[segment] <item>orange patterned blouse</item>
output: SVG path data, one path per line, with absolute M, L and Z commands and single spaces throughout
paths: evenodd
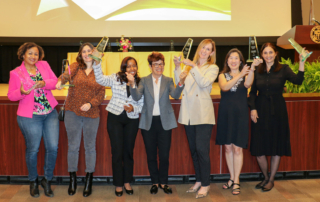
M 98 118 L 100 115 L 99 105 L 101 104 L 104 99 L 105 93 L 105 87 L 100 85 L 96 82 L 94 73 L 93 69 L 87 76 L 84 69 L 80 68 L 77 62 L 70 64 L 71 76 L 71 83 L 75 85 L 75 87 L 69 87 L 68 94 L 65 106 L 65 110 L 74 112 L 76 115 L 81 116 L 92 118 Z M 61 80 L 61 84 L 65 84 L 70 78 L 69 73 L 70 72 L 66 71 L 57 79 Z M 92 107 L 87 111 L 80 111 L 80 107 L 87 103 L 91 103 Z

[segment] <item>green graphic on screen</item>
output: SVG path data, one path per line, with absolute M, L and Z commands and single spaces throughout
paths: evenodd
M 37 11 L 37 17 L 44 16 L 51 12 L 54 16 L 50 17 L 59 19 L 59 12 L 61 16 L 76 16 L 72 12 L 76 11 L 81 13 L 79 15 L 83 12 L 83 16 L 88 16 L 93 20 L 116 21 L 141 21 L 160 20 L 164 21 L 175 20 L 189 20 L 204 21 L 221 20 L 226 21 L 231 20 L 231 0 L 40 0 L 39 7 Z M 66 12 L 71 12 L 67 14 Z

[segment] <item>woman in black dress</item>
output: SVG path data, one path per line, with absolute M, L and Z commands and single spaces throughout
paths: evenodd
M 251 117 L 252 121 L 251 128 L 251 141 L 250 150 L 252 155 L 257 157 L 257 161 L 264 176 L 265 177 L 263 181 L 256 185 L 257 190 L 260 188 L 264 191 L 270 191 L 274 185 L 274 178 L 279 166 L 281 156 L 291 156 L 290 135 L 286 105 L 282 94 L 284 85 L 287 80 L 295 84 L 302 84 L 304 77 L 304 63 L 300 54 L 299 70 L 298 74 L 293 73 L 289 66 L 279 64 L 278 53 L 275 46 L 270 43 L 264 43 L 261 49 L 261 58 L 263 59 L 263 63 L 259 65 L 254 77 L 254 81 L 252 85 L 250 95 L 248 100 L 251 111 Z M 269 177 L 268 173 L 268 162 L 266 156 L 271 156 L 271 173 Z M 260 93 L 257 95 L 257 90 Z
M 221 89 L 221 101 L 219 106 L 217 128 L 216 144 L 225 145 L 225 152 L 226 160 L 230 174 L 230 179 L 223 187 L 223 189 L 228 189 L 233 186 L 232 194 L 236 195 L 240 194 L 240 189 L 239 178 L 243 162 L 243 156 L 242 149 L 247 148 L 249 128 L 247 96 L 247 90 L 252 84 L 254 76 L 254 66 L 252 65 L 250 69 L 245 63 L 244 57 L 238 49 L 234 48 L 229 51 L 225 59 L 224 67 L 219 77 L 219 85 Z

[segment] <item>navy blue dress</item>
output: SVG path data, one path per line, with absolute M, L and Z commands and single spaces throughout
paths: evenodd
M 249 124 L 247 96 L 247 89 L 244 85 L 245 77 L 243 77 L 237 81 L 237 82 L 230 90 L 225 92 L 221 90 L 221 99 L 218 112 L 218 114 L 216 144 L 220 145 L 231 144 L 231 143 L 239 147 L 243 148 L 247 148 L 248 144 Z M 223 74 L 225 75 L 227 81 L 231 80 L 233 77 L 228 73 Z

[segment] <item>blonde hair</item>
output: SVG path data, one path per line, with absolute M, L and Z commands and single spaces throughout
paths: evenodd
M 193 61 L 196 65 L 199 61 L 199 53 L 200 51 L 205 45 L 210 44 L 212 45 L 212 51 L 214 51 L 214 53 L 210 56 L 208 58 L 206 64 L 212 65 L 210 64 L 215 64 L 216 60 L 216 49 L 215 42 L 213 40 L 209 39 L 205 39 L 201 41 L 197 49 L 194 57 Z

